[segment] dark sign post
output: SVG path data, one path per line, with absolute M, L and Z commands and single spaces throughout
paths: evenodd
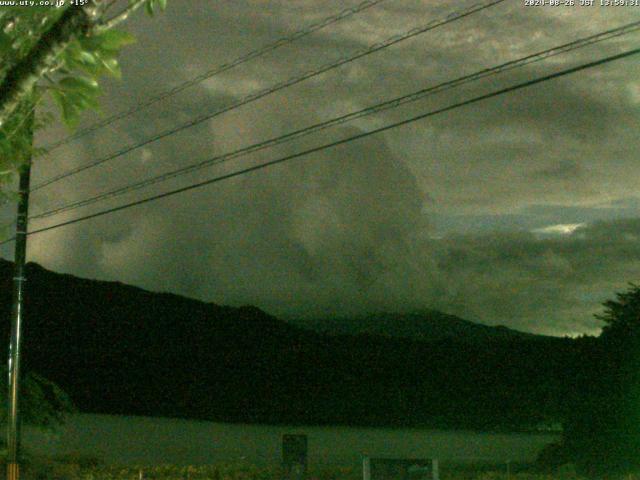
M 301 434 L 284 434 L 282 438 L 282 462 L 284 475 L 285 479 L 294 480 L 299 480 L 303 478 L 307 468 L 307 454 L 308 444 L 307 435 Z

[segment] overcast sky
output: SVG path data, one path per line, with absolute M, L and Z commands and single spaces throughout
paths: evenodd
M 384 311 L 403 312 L 433 308 L 488 324 L 501 324 L 531 332 L 561 335 L 598 332 L 600 303 L 640 278 L 640 134 L 640 62 L 635 56 L 544 83 L 220 183 L 30 238 L 29 259 L 53 270 L 91 278 L 116 280 L 156 291 L 168 291 L 222 304 L 254 304 L 274 314 L 293 319 Z M 32 213 L 96 194 L 425 87 L 639 19 L 640 7 L 525 7 L 522 1 L 508 1 L 401 43 L 206 122 L 32 194 Z M 168 11 L 152 20 L 140 13 L 124 27 L 140 40 L 122 53 L 123 81 L 105 81 L 104 112 L 109 115 L 357 3 L 333 0 L 219 0 L 170 0 Z M 374 7 L 191 88 L 136 115 L 60 148 L 34 165 L 34 184 L 289 78 L 471 5 L 465 1 L 387 0 Z M 254 155 L 184 176 L 136 193 L 32 223 L 34 229 L 358 133 L 502 87 L 639 46 L 640 34 L 635 33 L 509 72 Z M 37 135 L 40 146 L 67 135 L 62 127 L 54 127 Z M 3 246 L 0 255 L 11 259 L 11 247 Z M 4 208 L 0 217 L 10 219 L 14 209 Z M 85 126 L 99 117 L 87 114 Z

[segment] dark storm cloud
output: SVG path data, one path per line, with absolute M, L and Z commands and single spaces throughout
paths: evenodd
M 199 192 L 191 197 L 188 209 L 180 199 L 168 201 L 172 216 L 153 219 L 158 231 L 131 239 L 131 243 L 161 254 L 146 256 L 127 269 L 139 272 L 142 278 L 155 278 L 154 272 L 170 258 L 180 257 L 181 268 L 172 268 L 163 275 L 161 282 L 183 283 L 182 277 L 198 279 L 200 284 L 196 294 L 219 302 L 256 303 L 281 313 L 291 310 L 291 306 L 319 311 L 336 304 L 348 306 L 354 299 L 358 309 L 363 308 L 367 289 L 379 279 L 400 249 L 403 240 L 415 230 L 421 218 L 421 198 L 413 178 L 380 142 L 361 146 L 349 146 L 307 161 L 241 178 L 212 192 Z M 183 243 L 167 243 L 166 236 L 170 230 L 186 232 Z M 121 246 L 127 253 L 131 249 L 126 244 Z
M 616 219 L 640 216 L 636 194 L 640 173 L 634 166 L 640 146 L 636 129 L 640 96 L 638 63 L 627 60 L 513 93 L 298 160 L 192 192 L 32 238 L 30 257 L 50 268 L 94 278 L 113 279 L 157 290 L 171 291 L 221 303 L 253 303 L 275 313 L 293 317 L 437 308 L 481 321 L 549 333 L 592 331 L 597 327 L 591 315 L 601 302 L 638 275 L 638 253 L 631 243 L 638 225 Z M 627 22 L 629 14 L 616 8 L 529 9 L 516 2 L 506 3 L 398 45 L 226 114 L 33 195 L 33 211 L 82 198 L 203 159 L 397 96 Z M 104 111 L 113 113 L 346 7 L 341 1 L 206 2 L 173 0 L 167 13 L 151 20 L 140 16 L 127 26 L 140 40 L 123 54 L 124 82 L 107 82 Z M 35 182 L 67 169 L 234 102 L 251 93 L 469 5 L 412 0 L 388 0 L 378 6 L 224 74 L 219 75 L 85 139 L 59 149 L 50 161 L 36 163 Z M 317 145 L 626 49 L 634 42 L 626 37 L 500 75 L 244 159 L 191 174 L 144 191 L 152 194 Z M 87 213 L 137 197 L 139 193 L 87 208 Z M 76 211 L 33 224 L 37 227 L 75 217 Z M 38 137 L 44 143 L 65 133 L 54 127 Z

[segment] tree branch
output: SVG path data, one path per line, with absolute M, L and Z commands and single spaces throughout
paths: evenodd
M 111 29 L 120 23 L 126 21 L 130 15 L 142 6 L 148 0 L 137 0 L 129 4 L 129 6 L 113 17 L 108 20 L 101 22 L 94 27 L 93 26 L 92 33 L 95 34 L 99 34 L 107 30 Z
M 109 10 L 112 6 L 116 4 L 118 0 L 108 0 L 108 1 L 101 10 L 101 16 L 105 15 Z
M 54 65 L 57 57 L 67 46 L 76 35 L 87 35 L 92 25 L 92 11 L 95 7 L 94 2 L 90 2 L 84 7 L 69 7 L 65 12 L 37 42 L 23 60 L 18 63 L 9 70 L 0 85 L 0 127 L 2 127 L 9 117 L 13 114 L 20 103 L 33 89 L 38 80 Z

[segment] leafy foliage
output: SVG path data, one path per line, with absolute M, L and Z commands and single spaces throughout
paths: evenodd
M 166 9 L 167 0 L 151 0 L 145 4 L 147 13 L 151 16 L 152 16 L 156 13 L 158 9 L 162 11 Z
M 35 44 L 38 38 L 59 18 L 60 12 L 56 10 L 41 7 L 33 8 L 7 7 L 0 11 L 0 81 L 3 81 L 8 71 L 25 57 Z M 10 180 L 20 165 L 26 161 L 34 153 L 30 138 L 26 133 L 25 128 L 32 110 L 24 104 L 0 129 L 0 189 L 5 181 Z M 0 199 L 13 199 L 12 195 L 2 192 Z M 41 92 L 37 92 L 31 101 L 38 102 L 41 98 Z
M 631 283 L 627 291 L 618 293 L 615 300 L 609 300 L 604 303 L 605 311 L 603 314 L 595 316 L 606 324 L 603 328 L 602 334 L 604 338 L 610 338 L 614 336 L 623 337 L 629 335 L 636 336 L 640 331 L 640 286 Z
M 605 472 L 616 473 L 626 473 L 640 470 L 640 287 L 631 283 L 628 290 L 617 294 L 615 299 L 604 302 L 605 312 L 595 317 L 606 323 L 598 340 L 584 345 L 581 368 L 577 371 L 579 396 L 573 400 L 573 408 L 566 417 L 564 442 L 567 454 L 571 456 L 586 474 L 601 475 Z
M 27 424 L 51 428 L 62 423 L 66 414 L 74 412 L 75 408 L 70 398 L 58 385 L 35 373 L 30 373 L 24 376 L 21 387 L 22 391 L 20 407 L 23 421 Z M 0 370 L 0 423 L 6 424 L 7 412 L 7 368 L 5 367 Z
M 0 201 L 15 198 L 4 187 L 9 184 L 21 166 L 33 157 L 43 153 L 32 146 L 32 131 L 49 125 L 55 117 L 47 112 L 39 113 L 38 118 L 33 118 L 37 107 L 49 93 L 59 108 L 60 117 L 71 128 L 77 125 L 83 111 L 89 109 L 98 110 L 100 93 L 99 78 L 107 74 L 120 79 L 121 74 L 117 58 L 122 48 L 134 42 L 134 37 L 128 33 L 111 29 L 88 35 L 76 35 L 58 56 L 55 63 L 42 77 L 34 89 L 0 128 Z M 31 55 L 38 42 L 63 15 L 65 8 L 5 6 L 0 11 L 0 93 L 3 89 L 9 72 Z M 68 396 L 55 384 L 32 372 L 23 379 L 21 406 L 24 422 L 44 426 L 53 426 L 63 420 L 64 414 L 73 410 L 73 406 Z M 166 8 L 166 0 L 145 0 L 150 13 Z M 96 2 L 106 6 L 97 21 L 105 20 L 109 15 L 107 11 L 115 2 Z M 0 372 L 0 393 L 5 394 L 7 390 L 7 374 Z M 0 398 L 0 421 L 6 420 L 6 402 Z M 140 2 L 130 0 L 129 8 Z
M 111 29 L 93 31 L 88 35 L 76 35 L 59 55 L 54 66 L 47 71 L 40 79 L 29 101 L 30 105 L 15 112 L 0 128 L 0 201 L 7 199 L 6 185 L 13 179 L 18 167 L 34 155 L 41 153 L 33 150 L 30 134 L 25 128 L 29 116 L 49 93 L 59 110 L 59 116 L 69 128 L 76 128 L 82 112 L 88 109 L 99 111 L 99 99 L 102 93 L 99 84 L 100 78 L 106 75 L 121 79 L 118 56 L 124 47 L 134 42 L 135 38 L 127 32 Z M 0 12 L 0 92 L 9 71 L 28 57 L 41 38 L 61 17 L 68 5 L 64 8 L 47 7 L 4 7 Z M 94 21 L 97 25 L 123 13 L 112 14 L 108 11 L 116 2 L 96 2 L 100 8 L 98 18 Z M 166 8 L 166 0 L 143 0 L 147 12 L 151 15 Z M 54 117 L 46 112 L 38 112 L 39 118 L 35 120 L 34 129 L 41 128 L 51 123 Z M 141 0 L 129 0 L 129 9 L 138 4 Z
M 64 10 L 47 7 L 33 7 L 27 8 L 14 6 L 12 7 L 4 7 L 0 12 L 0 59 L 0 80 L 3 80 L 10 68 L 24 58 L 33 47 L 37 41 L 61 16 Z

